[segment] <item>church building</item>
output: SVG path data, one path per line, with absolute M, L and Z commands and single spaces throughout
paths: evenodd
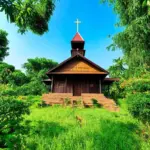
M 81 96 L 85 94 L 102 94 L 106 89 L 108 94 L 109 90 L 109 85 L 111 85 L 114 81 L 118 81 L 118 79 L 110 78 L 106 78 L 106 77 L 109 73 L 109 72 L 98 65 L 96 64 L 92 61 L 86 58 L 86 50 L 84 49 L 85 43 L 84 39 L 83 38 L 80 34 L 77 28 L 77 32 L 71 41 L 71 52 L 70 50 L 71 55 L 70 57 L 61 63 L 56 67 L 52 69 L 47 72 L 47 76 L 49 77 L 49 80 L 45 80 L 44 82 L 50 86 L 51 86 L 51 92 L 54 93 L 62 94 L 68 96 L 69 93 L 71 97 L 72 96 Z

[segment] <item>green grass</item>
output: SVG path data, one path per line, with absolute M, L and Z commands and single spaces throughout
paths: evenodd
M 150 140 L 148 139 L 146 140 L 142 135 L 142 131 L 145 127 L 144 125 L 135 119 L 132 118 L 127 112 L 122 110 L 118 113 L 109 112 L 103 109 L 93 108 L 86 109 L 84 108 L 77 108 L 73 109 L 68 107 L 64 108 L 56 106 L 54 107 L 39 108 L 31 107 L 31 115 L 26 117 L 27 120 L 31 120 L 31 127 L 30 134 L 27 138 L 28 149 L 47 150 L 150 150 Z M 79 123 L 76 119 L 76 116 L 80 116 L 83 119 L 82 128 Z

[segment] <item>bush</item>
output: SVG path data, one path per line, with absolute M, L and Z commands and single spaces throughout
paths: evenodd
M 31 113 L 29 111 L 29 104 L 21 101 L 8 98 L 0 97 L 0 148 L 18 149 L 23 149 L 25 142 L 24 137 L 28 130 L 25 126 L 26 125 L 21 125 L 24 119 L 23 115 Z
M 149 122 L 150 124 L 150 94 L 139 93 L 137 94 L 133 94 L 127 97 L 128 109 L 131 114 L 135 117 L 139 119 L 144 122 Z
M 45 84 L 40 81 L 33 81 L 27 84 L 25 84 L 21 86 L 14 86 L 1 84 L 0 87 L 0 95 L 3 96 L 16 96 L 23 95 L 21 96 L 34 95 L 41 95 L 44 93 L 48 92 L 48 91 Z
M 120 99 L 124 98 L 125 94 L 124 93 L 124 88 L 121 88 L 120 86 L 122 82 L 122 80 L 118 82 L 114 82 L 110 87 L 110 89 L 108 92 L 108 88 L 106 85 L 105 90 L 104 92 L 103 90 L 103 92 L 105 96 L 115 100 L 115 101 L 118 105 L 118 99 Z
M 0 95 L 3 96 L 17 96 L 18 94 L 18 92 L 16 88 L 7 84 L 8 85 L 4 84 L 0 84 Z
M 121 88 L 125 88 L 126 95 L 131 94 L 139 93 L 143 92 L 143 93 L 147 92 L 147 93 L 149 92 L 150 94 L 150 78 L 132 78 L 128 80 L 123 82 L 121 85 Z
M 42 94 L 47 92 L 46 86 L 42 82 L 37 80 L 38 81 L 31 81 L 31 82 L 20 87 L 18 87 L 18 91 L 19 95 L 42 95 Z
M 94 99 L 92 99 L 93 106 L 96 108 L 99 108 L 103 106 L 97 102 L 99 101 L 95 99 Z
M 13 85 L 20 86 L 21 86 L 27 83 L 29 83 L 30 79 L 22 72 L 19 70 L 14 70 L 16 71 L 12 72 L 8 79 L 9 79 L 9 82 L 7 82 Z
M 65 98 L 64 101 L 64 103 L 66 106 L 71 104 L 71 99 L 69 98 Z

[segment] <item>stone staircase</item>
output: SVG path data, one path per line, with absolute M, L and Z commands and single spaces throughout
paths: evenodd
M 44 94 L 42 97 L 43 101 L 47 104 L 51 105 L 58 104 L 65 105 L 65 100 L 66 98 L 70 99 L 71 103 L 69 104 L 73 105 L 75 101 L 79 101 L 80 100 L 82 104 L 86 107 L 92 107 L 93 105 L 92 99 L 96 99 L 99 104 L 106 109 L 112 111 L 119 111 L 119 108 L 114 101 L 114 100 L 107 98 L 102 94 L 88 93 L 82 93 L 82 95 L 80 96 L 72 96 L 72 93 L 51 93 L 47 94 Z
M 73 95 L 70 93 L 51 93 L 47 94 L 43 94 L 42 99 L 45 103 L 50 105 L 57 104 L 64 104 L 64 100 L 65 98 L 69 98 Z
M 96 93 L 92 94 L 84 94 L 83 92 L 82 96 L 84 105 L 91 106 L 93 105 L 92 100 L 92 99 L 96 99 L 101 106 L 108 110 L 113 111 L 119 111 L 119 107 L 118 107 L 113 99 L 106 98 L 104 95 L 105 94 L 94 94 Z

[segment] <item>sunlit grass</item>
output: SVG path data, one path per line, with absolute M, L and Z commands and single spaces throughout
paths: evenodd
M 27 139 L 27 144 L 29 149 L 48 150 L 135 150 L 139 150 L 141 149 L 146 150 L 150 150 L 150 141 L 145 141 L 143 137 L 140 136 L 140 133 L 143 127 L 143 125 L 138 121 L 132 118 L 127 112 L 123 111 L 116 113 L 109 112 L 103 109 L 91 108 L 87 109 L 83 108 L 82 109 L 78 108 L 73 108 L 65 107 L 67 108 L 57 107 L 48 107 L 44 108 L 31 108 L 31 115 L 25 118 L 32 121 L 30 135 Z M 76 116 L 79 116 L 83 119 L 81 124 L 76 120 Z

